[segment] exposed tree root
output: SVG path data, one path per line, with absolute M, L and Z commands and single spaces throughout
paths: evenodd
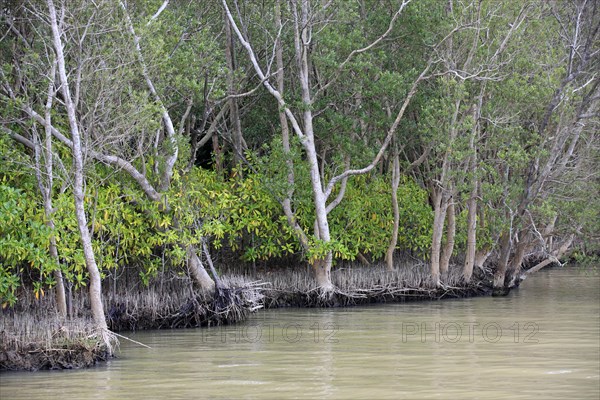
M 333 290 L 317 289 L 310 271 L 289 270 L 260 273 L 252 277 L 224 277 L 213 294 L 195 292 L 191 281 L 183 279 L 163 279 L 140 292 L 128 288 L 105 295 L 108 326 L 114 331 L 173 328 L 186 328 L 229 324 L 245 320 L 249 313 L 261 308 L 295 307 L 342 307 L 367 304 L 468 297 L 490 294 L 493 276 L 489 270 L 476 269 L 470 282 L 465 284 L 461 268 L 455 267 L 442 276 L 442 286 L 437 286 L 432 280 L 427 269 L 421 265 L 387 270 L 384 266 L 364 268 L 338 268 L 332 272 Z M 46 311 L 54 299 L 50 297 L 43 300 L 30 299 L 29 303 L 22 302 L 19 310 L 9 310 L 0 320 L 0 369 L 46 369 L 86 367 L 111 356 L 118 341 L 112 331 L 100 332 L 89 324 L 89 315 L 66 322 L 57 316 L 47 316 Z M 86 310 L 84 299 L 74 299 L 79 310 Z
M 84 320 L 77 320 L 65 323 L 55 318 L 49 317 L 43 322 L 45 326 L 40 328 L 40 322 L 26 316 L 9 320 L 3 318 L 0 333 L 0 370 L 29 370 L 33 371 L 43 369 L 67 369 L 88 367 L 111 357 L 118 342 L 109 331 L 104 334 Z

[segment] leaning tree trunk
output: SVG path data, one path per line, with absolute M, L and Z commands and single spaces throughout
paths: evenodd
M 213 293 L 215 290 L 215 283 L 206 270 L 200 259 L 197 254 L 198 251 L 195 246 L 188 246 L 187 251 L 188 266 L 189 272 L 195 282 L 203 292 L 208 293 Z
M 225 52 L 228 69 L 227 82 L 229 98 L 228 100 L 229 106 L 229 117 L 231 125 L 232 137 L 232 141 L 234 149 L 234 159 L 237 167 L 241 166 L 243 150 L 243 145 L 241 125 L 238 103 L 236 96 L 237 92 L 235 86 L 235 71 L 236 67 L 235 59 L 234 44 L 231 29 L 231 25 L 226 14 L 224 12 L 225 26 L 225 37 L 226 41 Z M 237 172 L 241 175 L 241 170 Z
M 552 252 L 548 258 L 541 262 L 537 264 L 525 272 L 526 276 L 527 275 L 534 273 L 551 264 L 555 263 L 560 264 L 559 260 L 568 250 L 572 244 L 576 234 L 571 234 L 560 247 L 556 251 Z
M 527 231 L 521 231 L 519 236 L 520 240 L 517 245 L 513 256 L 509 264 L 507 269 L 507 273 L 510 278 L 508 285 L 509 288 L 515 286 L 517 278 L 520 273 L 522 264 L 527 250 L 529 246 L 529 243 L 527 239 Z
M 66 107 L 73 144 L 72 150 L 74 174 L 73 188 L 76 217 L 79 229 L 85 261 L 89 276 L 89 290 L 91 309 L 95 325 L 103 332 L 108 332 L 101 295 L 101 282 L 100 273 L 96 263 L 92 246 L 92 239 L 88 228 L 84 205 L 84 169 L 81 139 L 74 106 L 71 95 L 68 82 L 61 38 L 57 20 L 55 7 L 52 0 L 47 0 L 53 37 L 53 42 L 56 54 L 59 75 L 65 108 Z
M 487 260 L 492 253 L 488 246 L 484 248 L 479 250 L 476 250 L 475 254 L 474 265 L 476 267 L 483 268 Z
M 191 110 L 192 103 L 188 103 L 188 108 L 181 121 L 179 132 L 176 132 L 173 122 L 168 109 L 163 102 L 158 92 L 148 71 L 147 65 L 145 61 L 140 42 L 141 38 L 137 35 L 132 21 L 127 11 L 126 4 L 121 0 L 118 2 L 125 14 L 125 19 L 129 31 L 133 38 L 136 53 L 147 88 L 152 95 L 161 112 L 166 138 L 170 145 L 170 152 L 165 161 L 164 170 L 158 184 L 158 191 L 165 192 L 170 188 L 174 170 L 179 154 L 179 149 L 177 136 L 182 134 L 184 130 L 184 125 L 187 115 Z M 192 276 L 200 287 L 211 287 L 210 278 L 205 269 L 194 252 L 194 256 L 188 259 L 188 265 L 190 268 Z M 216 157 L 216 168 L 219 172 L 221 159 L 219 151 L 215 151 Z M 213 135 L 213 142 L 218 149 L 218 140 L 217 136 Z M 159 201 L 163 198 L 157 193 L 158 199 L 154 198 L 155 201 Z

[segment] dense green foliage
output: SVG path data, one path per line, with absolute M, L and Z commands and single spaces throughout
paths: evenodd
M 598 245 L 598 139 L 598 10 L 588 4 L 551 4 L 504 1 L 442 2 L 435 0 L 414 1 L 393 21 L 401 2 L 333 1 L 323 10 L 317 1 L 311 9 L 310 86 L 312 104 L 302 98 L 294 25 L 296 2 L 282 2 L 282 28 L 277 28 L 276 0 L 236 3 L 235 18 L 261 64 L 274 74 L 277 43 L 281 42 L 285 104 L 295 116 L 311 110 L 322 187 L 341 172 L 369 165 L 381 148 L 397 114 L 415 86 L 389 146 L 371 170 L 334 185 L 328 201 L 344 196 L 327 214 L 332 240 L 322 241 L 314 231 L 316 214 L 312 173 L 302 139 L 292 131 L 289 150 L 285 148 L 278 113 L 283 110 L 264 85 L 234 32 L 229 43 L 224 32 L 225 20 L 220 2 L 171 2 L 160 15 L 153 16 L 163 1 L 140 2 L 64 2 L 64 47 L 86 156 L 85 205 L 95 254 L 102 277 L 117 276 L 121 268 L 135 267 L 144 285 L 165 269 L 186 273 L 187 248 L 208 239 L 211 248 L 226 252 L 237 264 L 270 261 L 270 265 L 313 262 L 331 252 L 335 260 L 353 260 L 364 255 L 376 262 L 383 261 L 393 232 L 392 177 L 393 153 L 399 153 L 400 172 L 397 250 L 427 260 L 432 244 L 436 195 L 448 194 L 456 209 L 455 257 L 459 264 L 467 246 L 468 202 L 477 183 L 477 250 L 493 250 L 492 258 L 497 262 L 501 235 L 510 235 L 510 254 L 525 238 L 531 243 L 526 254 L 553 254 L 550 236 L 560 242 L 575 233 L 585 244 L 579 254 Z M 86 286 L 88 279 L 74 210 L 70 145 L 54 133 L 54 186 L 50 196 L 54 211 L 50 217 L 44 213 L 44 199 L 34 174 L 48 163 L 33 149 L 44 141 L 44 117 L 69 140 L 67 115 L 56 79 L 49 74 L 55 60 L 44 0 L 15 0 L 2 7 L 0 110 L 2 114 L 0 142 L 0 304 L 13 305 L 23 284 L 39 296 L 55 284 L 52 272 L 58 268 L 75 288 Z M 49 237 L 57 239 L 59 264 L 48 255 Z M 235 118 L 240 122 L 244 146 L 235 148 Z M 296 228 L 281 206 L 287 197 L 290 202 Z M 240 115 L 233 114 L 229 94 L 244 94 L 234 97 Z M 176 158 L 171 176 L 167 174 L 171 156 Z M 583 49 L 579 55 L 569 51 L 575 44 Z M 233 53 L 231 69 L 227 62 L 227 48 Z M 52 103 L 46 113 L 49 84 Z M 139 184 L 144 179 L 153 192 Z M 54 231 L 45 223 L 52 217 Z M 171 138 L 168 123 L 175 127 Z M 266 80 L 276 86 L 271 74 Z

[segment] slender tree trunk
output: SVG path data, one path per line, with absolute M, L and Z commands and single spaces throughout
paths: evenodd
M 56 261 L 59 268 L 53 271 L 54 278 L 56 282 L 55 291 L 57 309 L 59 313 L 63 318 L 67 316 L 67 306 L 66 301 L 65 286 L 62 272 L 60 268 L 60 263 L 56 243 L 56 239 L 53 234 L 50 238 L 50 243 L 49 248 L 50 256 Z M 53 230 L 55 229 L 53 221 L 49 221 L 48 226 Z
M 549 224 L 544 228 L 543 237 L 544 238 L 544 242 L 548 251 L 548 252 L 552 253 L 553 251 L 553 235 L 554 227 L 558 216 L 559 215 L 555 214 Z
M 469 282 L 472 276 L 474 267 L 476 260 L 476 242 L 477 220 L 477 194 L 478 182 L 477 178 L 473 178 L 473 186 L 467 205 L 467 237 L 465 261 L 463 269 L 463 277 L 466 282 Z
M 357 254 L 357 258 L 361 263 L 362 265 L 367 266 L 371 266 L 371 263 L 362 253 L 358 252 Z
M 479 188 L 479 180 L 477 174 L 477 166 L 478 162 L 476 144 L 476 140 L 479 136 L 479 128 L 478 124 L 485 86 L 484 84 L 481 89 L 477 104 L 473 105 L 473 126 L 471 132 L 469 143 L 469 149 L 471 153 L 468 163 L 468 172 L 471 182 L 471 190 L 469 198 L 467 202 L 467 238 L 465 260 L 462 273 L 464 281 L 469 282 L 472 276 L 475 263 L 476 253 L 477 238 L 476 234 L 477 230 L 477 196 Z
M 214 135 L 212 136 L 213 152 L 215 159 L 215 170 L 216 170 L 218 174 L 222 174 L 223 171 L 222 152 L 221 148 L 219 144 L 218 136 Z
M 287 118 L 284 111 L 280 108 L 278 113 L 281 127 L 283 152 L 286 157 L 287 177 L 287 186 L 286 195 L 282 202 L 282 207 L 287 219 L 288 224 L 296 233 L 305 251 L 309 251 L 309 241 L 304 231 L 298 224 L 294 213 L 292 209 L 292 197 L 294 193 L 295 174 L 294 173 L 294 163 L 291 157 L 290 132 Z M 284 73 L 283 50 L 282 39 L 278 36 L 276 42 L 276 65 L 277 69 L 276 78 L 277 89 L 279 93 L 284 94 Z M 281 0 L 275 1 L 275 18 L 276 28 L 279 33 L 282 29 L 281 10 Z
M 444 194 L 442 189 L 433 189 L 434 197 L 434 216 L 432 240 L 431 255 L 430 253 L 431 261 L 431 275 L 434 282 L 438 286 L 441 284 L 440 279 L 440 260 L 442 236 L 443 236 L 444 221 L 446 216 L 447 202 L 446 195 Z
M 234 158 L 236 166 L 240 166 L 242 161 L 243 147 L 241 124 L 237 98 L 233 97 L 229 97 L 228 101 L 229 105 L 229 116 L 232 134 L 232 140 L 234 148 Z M 226 14 L 224 12 L 226 40 L 225 52 L 226 60 L 229 71 L 227 76 L 228 94 L 231 96 L 237 95 L 237 91 L 235 85 L 235 69 L 236 71 L 234 45 L 231 29 L 231 25 Z
M 95 325 L 104 332 L 108 332 L 101 295 L 101 279 L 94 255 L 91 236 L 88 228 L 84 205 L 84 169 L 81 139 L 74 106 L 71 95 L 68 82 L 61 38 L 56 15 L 56 10 L 52 0 L 47 0 L 53 37 L 54 46 L 57 57 L 57 62 L 61 88 L 68 117 L 73 144 L 73 156 L 74 178 L 73 187 L 76 217 L 81 237 L 85 261 L 89 276 L 89 291 L 92 314 Z
M 327 215 L 328 209 L 326 201 L 336 183 L 345 180 L 348 176 L 367 173 L 378 164 L 400 122 L 410 100 L 414 96 L 419 82 L 424 79 L 432 63 L 430 62 L 413 84 L 377 155 L 371 164 L 364 168 L 356 170 L 347 170 L 330 180 L 325 190 L 322 184 L 313 129 L 312 103 L 308 56 L 310 49 L 312 37 L 311 29 L 314 22 L 310 14 L 311 10 L 310 1 L 306 0 L 301 1 L 300 8 L 300 17 L 298 13 L 298 1 L 291 0 L 289 4 L 293 19 L 294 43 L 298 82 L 301 90 L 303 128 L 293 112 L 287 105 L 281 92 L 271 85 L 267 75 L 260 66 L 252 46 L 239 29 L 229 8 L 226 0 L 222 0 L 223 7 L 234 31 L 245 48 L 256 72 L 265 87 L 275 98 L 279 107 L 284 111 L 294 131 L 299 138 L 307 156 L 316 215 L 317 227 L 315 237 L 326 244 L 331 241 Z M 345 61 L 340 64 L 340 68 L 355 55 L 367 51 L 381 41 L 392 31 L 393 23 L 408 3 L 404 1 L 399 10 L 394 15 L 386 32 L 367 47 L 352 52 Z M 327 273 L 321 274 L 324 278 L 319 286 L 328 291 L 333 289 L 329 276 L 333 257 L 331 251 L 319 261 Z M 336 79 L 320 87 L 319 92 L 323 90 Z
M 128 29 L 133 38 L 134 43 L 137 56 L 146 85 L 160 109 L 166 137 L 170 145 L 170 154 L 166 157 L 164 170 L 158 185 L 159 192 L 165 192 L 170 188 L 173 171 L 179 155 L 179 147 L 177 141 L 177 136 L 181 136 L 184 130 L 184 124 L 191 109 L 192 105 L 192 100 L 188 103 L 188 107 L 181 122 L 178 132 L 175 131 L 174 125 L 168 110 L 161 98 L 150 76 L 143 54 L 140 42 L 140 37 L 136 34 L 135 29 L 127 10 L 126 4 L 121 0 L 119 0 L 119 5 L 123 9 Z M 205 272 L 192 275 L 196 278 L 198 285 L 202 287 L 206 284 L 202 277 L 209 275 Z M 199 268 L 204 268 L 201 263 L 197 263 L 195 259 L 188 260 L 188 265 L 193 265 L 192 270 Z M 217 152 L 217 167 L 219 167 L 221 161 L 220 156 Z M 215 144 L 216 136 L 213 136 L 213 144 Z M 218 141 L 216 143 L 218 149 Z M 159 201 L 161 200 L 159 195 Z
M 299 21 L 294 5 L 295 21 L 295 37 L 296 59 L 299 69 L 299 80 L 304 111 L 302 112 L 303 117 L 305 138 L 302 143 L 306 153 L 309 165 L 310 177 L 313 194 L 318 230 L 314 235 L 323 242 L 328 244 L 331 240 L 327 214 L 326 197 L 323 188 L 318 160 L 314 134 L 310 77 L 308 60 L 310 31 L 309 10 L 309 5 L 307 1 L 302 1 L 301 8 L 301 16 Z M 332 265 L 333 255 L 330 250 L 324 258 L 316 261 L 314 267 L 319 288 L 325 292 L 333 290 L 333 285 L 330 279 L 330 273 Z
M 494 275 L 494 281 L 493 286 L 495 290 L 499 290 L 504 288 L 505 277 L 508 265 L 509 258 L 511 250 L 511 239 L 510 230 L 505 230 L 502 234 L 500 238 L 500 256 L 498 261 L 498 265 Z
M 52 233 L 49 239 L 49 251 L 51 258 L 56 262 L 56 269 L 52 272 L 56 282 L 55 293 L 57 310 L 62 317 L 67 317 L 67 311 L 65 289 L 62 272 L 60 268 L 60 260 L 58 254 L 56 242 L 56 238 L 54 234 L 55 226 L 53 216 L 52 198 L 53 174 L 52 166 L 51 133 L 50 134 L 50 143 L 48 140 L 48 136 L 46 136 L 45 150 L 45 163 L 46 185 L 41 175 L 41 167 L 40 156 L 41 150 L 37 138 L 35 140 L 35 153 L 36 175 L 38 185 L 43 197 L 44 209 L 46 220 L 46 225 L 51 229 Z
M 394 252 L 397 244 L 399 228 L 399 209 L 397 193 L 400 180 L 400 174 L 399 155 L 396 147 L 394 149 L 392 179 L 392 202 L 394 219 L 392 236 L 390 242 L 386 255 L 386 265 L 388 270 L 390 271 L 394 270 Z
M 558 250 L 554 253 L 554 255 L 557 259 L 560 258 L 565 255 L 572 245 L 575 238 L 575 234 L 571 234 L 560 246 Z M 579 231 L 581 229 L 582 225 L 580 225 L 577 230 Z
M 448 270 L 451 257 L 454 249 L 455 239 L 456 226 L 455 209 L 454 199 L 455 198 L 451 197 L 448 203 L 446 215 L 447 219 L 446 242 L 441 255 L 440 260 L 440 264 L 439 268 L 441 274 L 445 274 Z
M 52 105 L 55 93 L 54 90 L 56 70 L 56 63 L 53 63 L 52 69 L 50 73 L 50 84 L 49 82 L 47 101 L 45 107 L 45 122 L 44 159 L 45 179 L 41 177 L 42 166 L 40 161 L 42 149 L 39 143 L 39 138 L 37 133 L 34 138 L 34 145 L 36 176 L 38 186 L 43 198 L 46 224 L 50 229 L 52 233 L 49 239 L 49 251 L 51 258 L 56 262 L 56 269 L 52 272 L 56 282 L 55 293 L 57 310 L 63 318 L 67 316 L 67 310 L 65 289 L 62 272 L 60 268 L 60 261 L 58 254 L 56 242 L 56 238 L 54 234 L 55 226 L 53 216 L 52 194 L 53 188 L 53 178 L 54 174 L 53 167 L 52 139 L 51 124 L 51 113 Z M 34 131 L 37 131 L 34 126 Z
M 536 272 L 553 263 L 554 263 L 558 262 L 558 258 L 552 256 L 547 258 L 543 261 L 537 264 L 533 267 L 526 271 L 525 274 L 528 275 Z
M 457 99 L 455 102 L 453 115 L 449 131 L 449 139 L 447 147 L 444 154 L 439 181 L 430 183 L 432 187 L 431 192 L 434 205 L 434 217 L 432 238 L 431 259 L 431 273 L 433 281 L 439 286 L 441 285 L 440 276 L 441 268 L 441 253 L 444 224 L 446 217 L 448 202 L 451 195 L 447 187 L 449 179 L 448 176 L 451 166 L 450 156 L 457 133 L 457 121 L 460 109 L 461 100 Z
M 208 247 L 205 241 L 203 241 L 202 244 L 202 248 L 206 258 L 210 270 L 212 274 L 214 279 L 214 283 L 219 296 L 220 296 L 224 287 L 224 286 L 216 270 L 212 261 Z
M 46 194 L 44 197 L 44 207 L 48 225 L 53 233 L 55 229 L 53 215 L 52 193 L 53 185 L 53 171 L 52 134 L 49 128 L 51 115 L 50 109 L 51 105 L 51 97 L 49 94 L 49 103 L 46 112 L 46 117 L 48 124 L 45 129 L 46 137 L 45 149 L 47 184 Z M 65 288 L 62 271 L 60 267 L 60 261 L 57 248 L 56 237 L 54 233 L 50 236 L 49 245 L 50 256 L 55 260 L 57 267 L 53 272 L 56 283 L 55 292 L 58 313 L 63 317 L 67 317 L 67 309 Z
M 316 224 L 319 231 L 315 231 L 315 236 L 324 243 L 329 243 L 331 240 L 326 208 L 325 196 L 322 189 L 318 165 L 317 156 L 314 144 L 314 138 L 312 132 L 312 116 L 305 118 L 305 126 L 309 126 L 310 132 L 307 128 L 308 143 L 305 147 L 309 162 L 310 168 L 310 172 L 316 216 Z M 333 259 L 333 255 L 330 250 L 324 258 L 317 260 L 313 266 L 316 274 L 317 283 L 320 289 L 326 292 L 334 289 L 333 285 L 330 279 L 330 273 Z
M 491 248 L 487 245 L 475 251 L 474 267 L 483 268 L 485 263 L 491 254 Z M 485 230 L 485 211 L 483 207 L 476 207 L 477 211 L 476 210 L 477 217 L 476 217 L 480 226 L 481 231 Z M 478 193 L 480 193 L 478 189 Z M 477 204 L 477 202 L 474 203 Z

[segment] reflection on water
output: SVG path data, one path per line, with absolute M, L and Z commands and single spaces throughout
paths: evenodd
M 496 398 L 595 399 L 600 398 L 600 281 L 597 274 L 574 269 L 540 271 L 507 297 L 397 304 L 341 309 L 293 309 L 264 311 L 255 315 L 246 323 L 223 328 L 142 332 L 129 335 L 153 348 L 148 350 L 122 340 L 119 359 L 89 370 L 30 373 L 6 373 L 0 376 L 0 398 L 7 399 L 58 398 L 65 399 L 230 398 L 264 399 L 307 398 L 341 399 L 354 398 L 377 399 L 416 398 L 463 399 Z

